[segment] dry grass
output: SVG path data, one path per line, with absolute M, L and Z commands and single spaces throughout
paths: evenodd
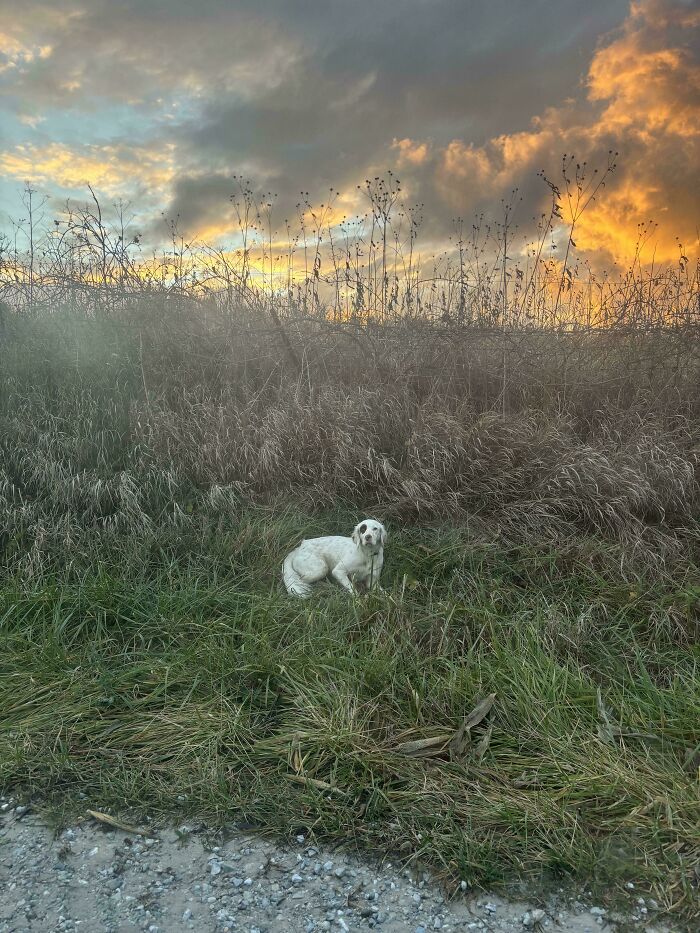
M 509 543 L 565 543 L 592 534 L 622 550 L 628 563 L 663 568 L 690 559 L 697 544 L 700 346 L 686 334 L 508 334 L 514 360 L 504 362 L 502 337 L 466 329 L 457 338 L 437 328 L 386 326 L 368 334 L 315 324 L 289 331 L 295 350 L 304 362 L 301 373 L 285 357 L 276 332 L 193 305 L 188 314 L 167 305 L 149 308 L 137 328 L 129 315 L 94 319 L 61 311 L 47 316 L 4 315 L 0 508 L 9 557 L 35 569 L 54 559 L 64 562 L 121 537 L 157 539 L 163 528 L 197 530 L 235 516 L 244 502 L 270 506 L 293 499 L 309 510 L 328 510 L 341 501 L 394 522 L 468 522 L 475 532 Z

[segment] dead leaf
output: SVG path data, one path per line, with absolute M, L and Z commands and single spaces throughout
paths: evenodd
M 450 751 L 453 757 L 463 757 L 471 742 L 471 729 L 482 721 L 490 711 L 495 701 L 496 694 L 492 693 L 487 696 L 478 703 L 475 707 L 465 718 L 459 728 L 450 741 Z
M 485 697 L 471 712 L 466 718 L 463 725 L 470 729 L 479 724 L 486 716 L 490 711 L 496 699 L 496 693 L 492 693 Z
M 493 729 L 493 723 L 490 723 L 486 731 L 480 740 L 475 750 L 475 758 L 480 764 L 489 747 Z
M 147 829 L 142 828 L 127 824 L 105 813 L 88 809 L 86 812 L 93 818 L 100 822 L 129 833 L 147 836 L 152 836 L 153 832 Z
M 433 737 L 409 741 L 395 746 L 394 751 L 402 755 L 409 757 L 430 757 L 443 751 L 450 739 L 450 734 L 444 734 Z

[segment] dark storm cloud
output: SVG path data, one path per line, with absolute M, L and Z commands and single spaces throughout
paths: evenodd
M 193 118 L 178 127 L 177 138 L 182 151 L 200 154 L 220 172 L 235 171 L 243 159 L 261 165 L 266 182 L 281 193 L 283 211 L 289 211 L 301 190 L 310 190 L 312 197 L 323 197 L 329 187 L 352 188 L 366 176 L 389 167 L 393 163 L 392 141 L 408 137 L 430 138 L 437 146 L 461 137 L 480 143 L 495 133 L 527 128 L 531 116 L 552 102 L 576 93 L 599 34 L 624 14 L 625 4 L 594 4 L 589 16 L 577 22 L 575 3 L 550 4 L 474 3 L 436 2 L 329 4 L 323 17 L 308 18 L 309 4 L 282 4 L 277 12 L 303 52 L 285 74 L 285 79 L 248 99 L 211 95 Z M 182 210 L 183 204 L 176 200 L 172 207 Z
M 317 3 L 288 0 L 190 3 L 182 0 L 93 0 L 52 4 L 30 2 L 12 11 L 13 35 L 28 51 L 3 89 L 9 105 L 35 114 L 46 108 L 94 111 L 112 104 L 128 104 L 156 117 L 169 117 L 148 134 L 177 140 L 181 172 L 194 178 L 176 191 L 171 210 L 196 222 L 198 206 L 203 218 L 220 198 L 221 174 L 245 171 L 277 189 L 289 210 L 302 189 L 321 197 L 329 186 L 354 185 L 368 171 L 386 166 L 393 138 L 429 137 L 438 144 L 462 137 L 479 144 L 494 134 L 527 127 L 531 115 L 575 92 L 600 33 L 621 20 L 626 2 L 593 2 L 582 18 L 576 0 L 522 4 L 504 0 L 489 3 L 458 0 L 398 0 Z M 211 184 L 200 178 L 211 173 Z

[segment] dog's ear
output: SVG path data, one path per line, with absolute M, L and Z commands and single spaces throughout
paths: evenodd
M 355 527 L 352 533 L 351 537 L 355 545 L 359 547 L 361 543 L 360 534 L 360 524 L 355 526 Z
M 382 524 L 381 526 L 381 543 L 383 547 L 386 543 L 388 537 L 386 529 Z

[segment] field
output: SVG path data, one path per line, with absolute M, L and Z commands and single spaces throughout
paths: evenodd
M 305 828 L 321 837 L 393 851 L 433 866 L 449 884 L 543 883 L 569 876 L 589 880 L 614 896 L 629 878 L 680 919 L 697 919 L 700 852 L 700 607 L 698 459 L 700 452 L 700 340 L 691 325 L 562 329 L 399 319 L 360 323 L 310 315 L 271 316 L 258 307 L 238 312 L 204 301 L 162 300 L 109 308 L 2 311 L 0 401 L 0 620 L 0 781 L 57 810 L 86 806 L 241 820 L 286 834 Z M 292 600 L 279 587 L 280 559 L 303 536 L 348 528 L 369 512 L 390 529 L 383 593 L 353 600 L 329 585 L 305 604 Z

